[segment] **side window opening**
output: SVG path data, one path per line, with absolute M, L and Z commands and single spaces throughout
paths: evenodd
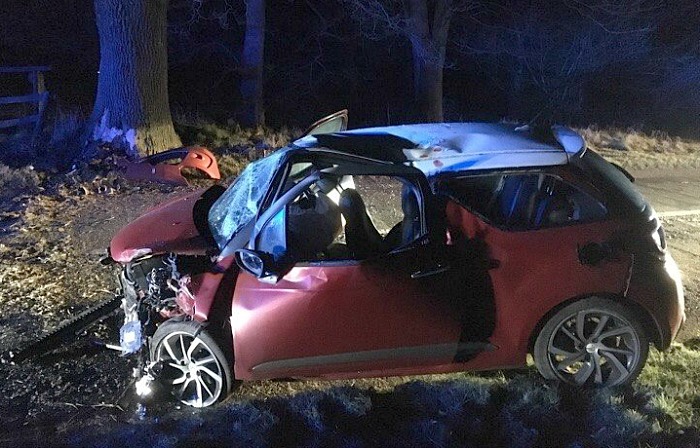
M 540 202 L 535 224 L 539 226 L 546 227 L 561 225 L 571 222 L 592 222 L 604 219 L 607 215 L 607 209 L 602 203 L 587 193 L 580 189 L 553 176 L 547 176 L 547 197 Z
M 285 245 L 289 256 L 298 261 L 328 261 L 361 260 L 392 251 L 411 243 L 423 235 L 423 228 L 419 198 L 411 184 L 401 179 L 379 175 L 355 175 L 340 177 L 324 176 L 287 204 L 284 210 L 286 225 Z
M 533 209 L 535 206 L 541 185 L 541 175 L 535 174 L 527 174 L 523 175 L 517 174 L 506 174 L 502 179 L 500 186 L 500 190 L 496 192 L 497 200 L 497 209 L 491 213 L 495 215 L 500 215 L 500 223 L 508 227 L 521 228 L 525 226 L 532 221 Z
M 503 175 L 482 175 L 469 177 L 449 179 L 440 183 L 437 188 L 437 192 L 450 198 L 461 204 L 470 210 L 492 222 L 498 221 L 490 212 L 493 208 L 497 198 L 498 192 L 502 189 Z
M 496 225 L 513 230 L 524 230 L 553 227 L 576 223 L 591 222 L 603 219 L 607 216 L 607 209 L 603 204 L 589 194 L 551 174 L 541 173 L 499 173 L 446 180 L 438 186 L 439 191 Z

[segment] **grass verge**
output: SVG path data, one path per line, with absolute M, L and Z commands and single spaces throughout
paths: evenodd
M 652 168 L 700 168 L 700 142 L 671 136 L 666 133 L 655 131 L 647 133 L 634 129 L 623 129 L 611 128 L 601 129 L 595 126 L 576 129 L 585 139 L 589 148 L 593 149 L 609 160 L 617 163 L 626 168 L 640 170 Z
M 92 430 L 73 433 L 65 439 L 66 444 L 76 446 L 152 446 L 171 447 L 197 445 L 266 447 L 271 446 L 298 446 L 355 447 L 371 446 L 398 447 L 416 446 L 517 447 L 630 447 L 697 446 L 700 442 L 700 418 L 697 411 L 700 393 L 695 386 L 700 378 L 700 353 L 695 340 L 685 345 L 676 343 L 667 353 L 652 352 L 648 364 L 638 381 L 631 387 L 614 390 L 580 390 L 542 380 L 532 368 L 516 373 L 434 375 L 425 377 L 369 380 L 330 382 L 326 387 L 300 382 L 296 392 L 262 399 L 231 401 L 215 408 L 197 412 L 183 411 L 163 419 L 151 415 L 138 423 L 120 425 L 99 431 Z

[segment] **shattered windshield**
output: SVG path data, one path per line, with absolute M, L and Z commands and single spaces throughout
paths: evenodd
M 257 215 L 261 203 L 271 184 L 274 174 L 285 156 L 292 148 L 287 148 L 276 151 L 269 156 L 252 163 L 242 172 L 236 180 L 211 207 L 208 216 L 209 225 L 213 236 L 219 248 L 223 249 L 227 242 Z

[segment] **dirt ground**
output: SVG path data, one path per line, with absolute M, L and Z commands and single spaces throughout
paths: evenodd
M 113 270 L 98 263 L 115 231 L 152 206 L 177 193 L 172 187 L 129 187 L 124 191 L 98 194 L 99 186 L 79 185 L 67 187 L 48 195 L 39 195 L 30 199 L 19 220 L 8 223 L 0 234 L 0 347 L 3 352 L 20 346 L 111 295 L 115 289 Z M 0 432 L 11 431 L 6 435 L 11 437 L 24 426 L 39 427 L 59 423 L 57 430 L 75 425 L 87 414 L 98 423 L 102 417 L 110 421 L 120 417 L 131 406 L 124 399 L 134 362 L 95 345 L 91 340 L 99 337 L 113 343 L 119 327 L 118 319 L 112 319 L 64 349 L 34 362 L 28 361 L 17 366 L 0 365 L 0 376 L 5 379 L 0 385 L 0 414 L 7 423 Z
M 8 350 L 34 338 L 111 294 L 115 289 L 114 270 L 97 263 L 113 234 L 121 227 L 154 205 L 193 188 L 140 185 L 124 185 L 119 191 L 92 185 L 74 185 L 28 199 L 27 206 L 15 220 L 6 220 L 0 232 L 0 351 Z M 8 440 L 24 426 L 33 427 L 52 426 L 57 422 L 59 432 L 81 422 L 100 423 L 137 418 L 133 394 L 129 388 L 134 361 L 122 358 L 116 353 L 99 347 L 90 341 L 96 337 L 115 343 L 119 322 L 115 319 L 101 325 L 85 337 L 61 351 L 43 358 L 38 362 L 27 362 L 18 366 L 0 365 L 0 415 L 6 423 L 0 431 L 0 442 Z M 671 249 L 685 275 L 688 321 L 681 335 L 683 339 L 700 335 L 700 221 L 700 215 L 663 218 Z M 245 384 L 231 399 L 259 398 L 287 394 L 319 385 L 315 383 L 266 382 Z M 380 389 L 406 380 L 402 379 L 376 379 L 350 382 L 346 384 L 371 386 Z
M 685 295 L 687 320 L 679 335 L 679 340 L 685 340 L 700 337 L 700 331 L 700 215 L 689 215 L 685 216 L 661 218 L 667 236 L 671 253 L 681 269 Z

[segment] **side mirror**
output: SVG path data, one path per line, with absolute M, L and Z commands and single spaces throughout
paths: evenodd
M 234 256 L 237 264 L 241 269 L 262 280 L 270 280 L 273 284 L 277 282 L 278 276 L 273 272 L 274 268 L 274 262 L 269 254 L 248 249 L 239 249 L 234 252 Z

